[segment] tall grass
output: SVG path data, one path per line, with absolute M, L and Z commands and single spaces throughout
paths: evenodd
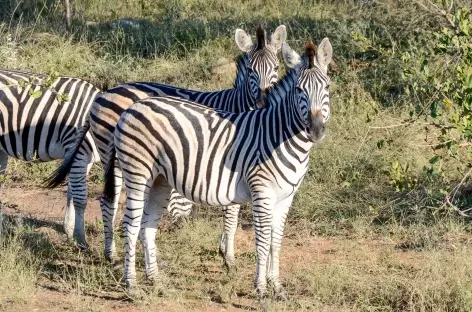
M 214 90 L 232 86 L 232 74 L 211 75 L 211 67 L 221 57 L 231 58 L 240 53 L 233 42 L 235 27 L 242 27 L 251 32 L 259 21 L 266 23 L 269 34 L 278 25 L 283 23 L 288 27 L 288 42 L 300 52 L 309 35 L 317 41 L 326 36 L 333 42 L 337 72 L 332 72 L 332 117 L 328 126 L 328 140 L 313 151 L 310 168 L 295 203 L 292 215 L 297 219 L 322 222 L 352 220 L 358 217 L 376 220 L 404 219 L 405 215 L 418 215 L 410 207 L 418 204 L 422 207 L 438 205 L 430 194 L 419 189 L 406 194 L 396 194 L 390 183 L 389 171 L 393 160 L 397 159 L 410 165 L 410 174 L 421 180 L 422 169 L 432 154 L 430 149 L 415 147 L 423 138 L 419 127 L 372 130 L 370 126 L 393 124 L 406 117 L 411 105 L 409 97 L 402 92 L 397 52 L 412 48 L 422 35 L 422 30 L 437 29 L 441 25 L 431 22 L 434 16 L 408 1 L 377 1 L 372 3 L 353 1 L 307 3 L 302 1 L 251 1 L 241 5 L 221 0 L 211 2 L 183 0 L 153 3 L 143 0 L 120 2 L 111 8 L 106 1 L 93 1 L 86 4 L 76 3 L 73 28 L 69 31 L 64 30 L 63 8 L 55 3 L 41 1 L 21 4 L 23 14 L 18 17 L 12 3 L 10 12 L 3 15 L 5 23 L 0 28 L 0 66 L 26 69 L 43 73 L 56 73 L 84 78 L 105 89 L 127 81 L 155 81 L 203 90 Z M 16 165 L 15 181 L 30 180 L 38 181 L 51 170 L 51 165 L 37 170 Z M 133 18 L 140 22 L 140 27 L 115 27 L 113 23 L 120 18 Z M 393 51 L 389 58 L 379 58 L 379 49 Z M 354 33 L 368 39 L 373 47 L 366 46 Z M 86 26 L 87 21 L 97 22 L 92 26 Z M 379 141 L 384 141 L 383 148 L 379 148 Z
M 23 241 L 29 235 L 29 230 L 20 225 L 17 225 L 9 229 L 15 231 L 12 233 L 6 233 L 4 227 L 0 241 L 0 307 L 6 308 L 10 304 L 19 304 L 29 303 L 32 299 L 34 295 L 39 269 L 39 262 L 29 248 L 24 248 Z

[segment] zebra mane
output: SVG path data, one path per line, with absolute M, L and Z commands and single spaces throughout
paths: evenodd
M 265 48 L 266 43 L 266 39 L 265 38 L 266 34 L 262 24 L 259 24 L 256 30 L 256 35 L 257 43 L 256 50 L 260 50 Z
M 273 85 L 269 90 L 268 95 L 265 100 L 266 104 L 266 107 L 270 107 L 276 105 L 280 105 L 279 100 L 287 97 L 287 93 L 294 91 L 297 83 L 298 82 L 299 70 L 295 69 L 290 69 L 285 76 Z
M 238 88 L 243 85 L 244 82 L 247 77 L 248 68 L 249 64 L 249 58 L 248 53 L 243 53 L 236 58 L 236 64 L 237 68 L 236 77 L 233 86 L 234 88 Z
M 315 57 L 316 53 L 316 47 L 311 38 L 310 38 L 307 44 L 306 49 L 306 56 L 308 59 L 308 68 L 313 68 L 314 66 Z

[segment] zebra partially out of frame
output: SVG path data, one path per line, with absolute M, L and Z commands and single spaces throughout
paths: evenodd
M 80 147 L 74 146 L 77 132 L 83 125 L 90 107 L 97 96 L 100 90 L 88 82 L 77 78 L 61 77 L 54 79 L 49 76 L 14 70 L 0 70 L 0 174 L 5 174 L 9 157 L 30 161 L 34 160 L 43 162 L 65 158 L 67 154 L 74 150 L 77 154 L 72 166 L 67 192 L 67 201 L 64 222 L 65 233 L 69 239 L 75 238 L 80 248 L 86 248 L 84 216 L 87 201 L 86 186 L 86 176 L 93 162 L 99 160 L 99 156 L 90 134 L 84 136 L 84 142 Z
M 266 297 L 267 280 L 271 283 L 278 298 L 285 299 L 286 294 L 279 280 L 279 256 L 285 221 L 294 196 L 300 185 L 308 167 L 310 150 L 314 143 L 320 143 L 325 137 L 325 124 L 329 117 L 329 79 L 327 69 L 332 57 L 332 46 L 326 37 L 317 48 L 310 41 L 302 58 L 284 43 L 282 49 L 284 60 L 291 70 L 268 94 L 266 109 L 235 114 L 211 109 L 185 100 L 169 97 L 158 97 L 141 100 L 130 107 L 121 115 L 114 133 L 115 149 L 111 150 L 109 160 L 114 160 L 115 153 L 123 172 L 127 198 L 126 212 L 123 220 L 125 240 L 125 281 L 132 290 L 136 284 L 135 257 L 138 234 L 144 246 L 148 244 L 154 245 L 156 222 L 167 205 L 170 194 L 173 188 L 187 198 L 197 203 L 215 206 L 238 204 L 252 201 L 256 238 L 257 266 L 255 283 L 259 296 Z M 105 197 L 113 198 L 115 194 L 113 171 L 114 161 L 110 161 L 105 176 Z M 147 278 L 156 278 L 158 270 L 153 248 L 150 253 L 145 249 Z
M 135 102 L 148 97 L 157 96 L 173 96 L 182 98 L 214 108 L 232 112 L 241 112 L 256 109 L 261 101 L 261 91 L 264 92 L 277 81 L 279 63 L 277 54 L 286 38 L 286 29 L 284 25 L 280 25 L 271 36 L 270 42 L 267 41 L 264 29 L 260 25 L 256 32 L 257 42 L 253 44 L 250 36 L 240 29 L 236 29 L 235 40 L 239 48 L 245 52 L 237 64 L 237 76 L 233 88 L 214 92 L 203 92 L 174 87 L 157 83 L 146 82 L 125 84 L 110 89 L 97 98 L 91 109 L 90 124 L 95 142 L 99 151 L 102 164 L 105 165 L 108 161 L 109 154 L 107 153 L 113 145 L 113 133 L 121 113 Z M 224 208 L 224 230 L 220 242 L 220 250 L 223 254 L 227 266 L 233 266 L 235 262 L 234 255 L 234 236 L 236 231 L 239 211 L 239 205 L 233 205 Z M 102 197 L 101 205 L 105 237 L 105 257 L 111 261 L 115 256 L 116 252 L 113 229 L 118 205 L 118 195 L 111 200 Z M 168 209 L 173 216 L 189 215 L 194 204 L 174 191 Z M 54 187 L 63 181 L 73 160 L 73 152 L 70 157 L 61 165 L 55 175 L 49 180 L 49 187 Z M 122 174 L 119 168 L 115 166 L 115 195 L 120 194 L 122 182 Z

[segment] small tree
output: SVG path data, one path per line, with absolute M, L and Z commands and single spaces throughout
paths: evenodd
M 457 192 L 464 183 L 468 181 L 472 170 L 472 25 L 472 10 L 468 7 L 454 8 L 453 1 L 446 9 L 442 9 L 428 0 L 428 3 L 416 2 L 425 8 L 435 12 L 445 21 L 444 26 L 441 30 L 430 33 L 431 38 L 435 45 L 419 50 L 402 53 L 403 69 L 403 75 L 408 87 L 405 91 L 421 101 L 424 105 L 415 111 L 410 112 L 411 119 L 405 124 L 410 124 L 420 120 L 426 121 L 425 128 L 433 142 L 431 146 L 436 154 L 430 161 L 430 167 L 425 169 L 426 173 L 430 175 L 441 174 L 441 163 L 444 158 L 452 159 L 468 170 L 464 170 L 464 177 L 457 186 L 444 191 L 445 199 L 443 207 L 448 206 L 464 217 L 472 218 L 468 213 L 469 210 L 461 210 L 454 205 Z
M 68 0 L 64 0 L 64 3 L 66 11 L 66 21 L 67 29 L 70 29 L 71 27 L 71 18 L 70 1 Z

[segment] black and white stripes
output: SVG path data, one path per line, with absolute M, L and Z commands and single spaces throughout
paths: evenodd
M 260 26 L 257 31 L 257 42 L 253 44 L 251 38 L 241 29 L 236 30 L 235 40 L 239 48 L 245 52 L 243 56 L 239 58 L 237 65 L 237 76 L 233 88 L 214 92 L 200 92 L 156 83 L 144 82 L 131 83 L 115 87 L 102 94 L 92 106 L 90 116 L 90 123 L 93 135 L 103 164 L 109 163 L 109 150 L 113 148 L 113 131 L 122 112 L 136 101 L 153 96 L 171 96 L 186 99 L 210 107 L 232 112 L 243 112 L 261 107 L 264 102 L 263 97 L 267 89 L 277 81 L 279 64 L 277 53 L 286 38 L 286 26 L 280 25 L 271 36 L 270 43 L 266 38 L 265 32 Z M 115 253 L 115 245 L 113 235 L 114 222 L 118 205 L 118 196 L 109 199 L 102 197 L 101 205 L 105 236 L 105 252 L 106 258 L 111 260 Z M 225 255 L 225 260 L 228 265 L 234 264 L 234 252 L 233 243 L 239 209 L 239 205 L 234 205 L 225 210 L 225 224 L 220 246 Z M 172 192 L 172 200 L 168 208 L 173 215 L 188 215 L 192 207 L 192 202 Z M 120 168 L 116 166 L 114 171 L 115 187 L 115 196 L 121 192 L 122 174 Z M 68 166 L 73 160 L 73 154 L 58 170 L 63 172 L 54 178 L 55 185 L 65 178 Z
M 127 189 L 127 207 L 124 219 L 126 259 L 125 266 L 125 279 L 129 287 L 136 285 L 135 260 L 137 235 L 147 248 L 146 253 L 146 271 L 148 278 L 154 278 L 157 273 L 157 265 L 155 259 L 155 230 L 160 214 L 167 206 L 172 188 L 194 202 L 215 206 L 237 204 L 252 201 L 257 255 L 256 287 L 260 296 L 266 295 L 267 280 L 271 282 L 277 296 L 284 298 L 285 294 L 279 279 L 279 253 L 286 217 L 294 196 L 307 170 L 310 150 L 313 144 L 323 140 L 329 111 L 329 100 L 327 68 L 332 56 L 332 48 L 328 39 L 324 39 L 316 52 L 313 43 L 308 44 L 303 59 L 285 44 L 282 49 L 285 61 L 292 69 L 268 94 L 266 109 L 235 114 L 208 108 L 189 101 L 170 97 L 155 97 L 138 101 L 122 113 L 114 133 L 114 145 Z M 106 177 L 105 197 L 112 198 L 116 193 L 113 176 L 114 158 L 109 157 L 109 164 Z
M 101 90 L 81 79 L 66 77 L 52 79 L 45 75 L 37 75 L 32 73 L 12 70 L 0 70 L 0 149 L 1 174 L 5 173 L 8 157 L 12 157 L 28 161 L 34 160 L 45 161 L 64 158 L 69 153 L 76 148 L 76 135 L 86 119 L 90 107 Z M 72 165 L 68 188 L 66 213 L 64 224 L 66 233 L 69 238 L 74 237 L 81 246 L 85 248 L 84 212 L 87 200 L 86 191 L 86 175 L 93 161 L 98 161 L 98 154 L 90 134 L 86 134 L 77 154 L 77 158 Z

